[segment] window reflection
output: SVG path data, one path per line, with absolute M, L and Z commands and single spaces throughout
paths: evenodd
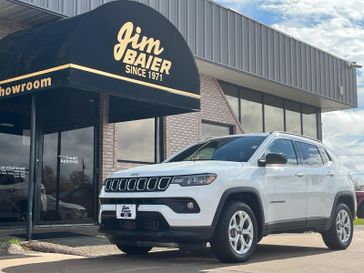
M 298 134 L 301 134 L 301 123 L 300 104 L 298 103 L 292 102 L 287 100 L 285 105 L 286 111 L 286 131 Z
M 284 131 L 284 126 L 283 105 L 283 100 L 279 98 L 271 96 L 265 95 L 264 98 L 264 107 L 265 127 L 265 131 L 267 132 L 280 131 Z
M 314 107 L 306 106 L 308 105 L 303 105 L 302 108 L 302 118 L 303 130 L 303 134 L 309 136 L 317 138 L 317 111 Z
M 277 139 L 271 144 L 265 153 L 265 156 L 270 153 L 280 154 L 286 158 L 287 160 L 287 165 L 298 165 L 298 162 L 296 153 L 291 140 L 285 139 Z
M 258 93 L 249 90 L 243 89 L 241 93 L 241 104 L 240 108 L 241 114 L 241 123 L 243 128 L 246 133 L 257 132 L 263 132 L 263 123 L 262 100 L 262 96 Z
M 215 137 L 224 136 L 232 134 L 232 127 L 227 125 L 212 124 L 205 121 L 203 121 L 202 124 L 202 139 L 204 139 L 210 137 Z
M 262 132 L 283 131 L 285 130 L 292 133 L 308 135 L 317 138 L 318 134 L 317 119 L 318 121 L 318 108 L 287 100 L 274 96 L 255 91 L 223 82 L 219 82 L 225 93 L 228 102 L 240 118 L 240 122 L 243 128 L 246 133 Z M 264 124 L 263 121 L 263 106 L 264 108 Z M 286 120 L 284 117 L 285 113 Z
M 29 131 L 25 127 L 28 122 L 28 118 L 29 116 L 16 113 L 9 113 L 0 112 L 0 190 L 0 222 L 24 222 L 26 219 L 28 194 L 29 172 L 29 162 L 30 142 Z
M 322 158 L 318 149 L 316 146 L 306 143 L 300 142 L 296 142 L 301 155 L 303 165 L 322 165 L 323 163 Z
M 78 129 L 54 133 L 44 135 L 43 170 L 43 178 L 41 188 L 41 205 L 40 210 L 41 220 L 48 221 L 79 221 L 94 217 L 94 210 L 93 206 L 94 202 L 93 185 L 93 163 L 94 157 L 93 153 L 94 137 L 94 127 L 88 127 L 86 128 Z
M 155 118 L 150 118 L 152 119 L 147 119 L 131 121 L 116 123 L 117 148 L 117 159 L 123 161 L 133 161 L 151 163 L 155 163 Z
M 226 97 L 229 104 L 233 110 L 236 116 L 239 118 L 239 104 L 238 87 L 235 86 L 227 83 L 221 83 Z

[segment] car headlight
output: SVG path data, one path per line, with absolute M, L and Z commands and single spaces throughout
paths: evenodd
M 201 174 L 197 175 L 193 175 L 179 176 L 174 177 L 172 181 L 172 184 L 179 184 L 179 185 L 184 187 L 187 186 L 195 186 L 208 185 L 210 184 L 216 179 L 217 175 L 215 174 Z

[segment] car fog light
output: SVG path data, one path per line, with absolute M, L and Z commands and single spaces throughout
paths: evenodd
M 187 207 L 189 210 L 193 210 L 194 208 L 194 203 L 193 202 L 189 202 L 187 203 Z

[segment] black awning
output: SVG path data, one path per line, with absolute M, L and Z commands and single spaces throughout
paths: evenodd
M 101 93 L 105 93 L 130 100 L 158 105 L 164 105 L 174 113 L 193 111 L 200 109 L 200 88 L 198 71 L 192 54 L 183 37 L 170 21 L 153 9 L 137 2 L 129 1 L 116 1 L 104 5 L 88 13 L 74 17 L 60 20 L 35 29 L 17 32 L 0 40 L 0 100 L 10 97 L 26 95 L 43 90 L 53 89 L 58 92 L 62 92 L 62 86 L 67 90 L 75 90 L 79 89 Z

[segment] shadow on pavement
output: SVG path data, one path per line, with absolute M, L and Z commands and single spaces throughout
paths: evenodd
M 59 261 L 52 261 L 33 264 L 26 264 L 26 259 L 23 265 L 4 268 L 3 272 L 9 273 L 28 272 L 26 273 L 39 272 L 49 273 L 58 272 L 98 273 L 101 272 L 171 272 L 175 273 L 182 272 L 203 272 L 207 270 L 216 270 L 230 266 L 232 264 L 223 264 L 217 261 L 212 254 L 210 248 L 198 255 L 194 255 L 180 252 L 176 250 L 153 252 L 144 256 L 128 256 L 123 254 L 93 258 L 72 258 Z M 324 248 L 293 246 L 264 245 L 259 245 L 254 256 L 248 263 L 252 264 L 274 260 L 287 259 L 327 253 L 331 250 Z

